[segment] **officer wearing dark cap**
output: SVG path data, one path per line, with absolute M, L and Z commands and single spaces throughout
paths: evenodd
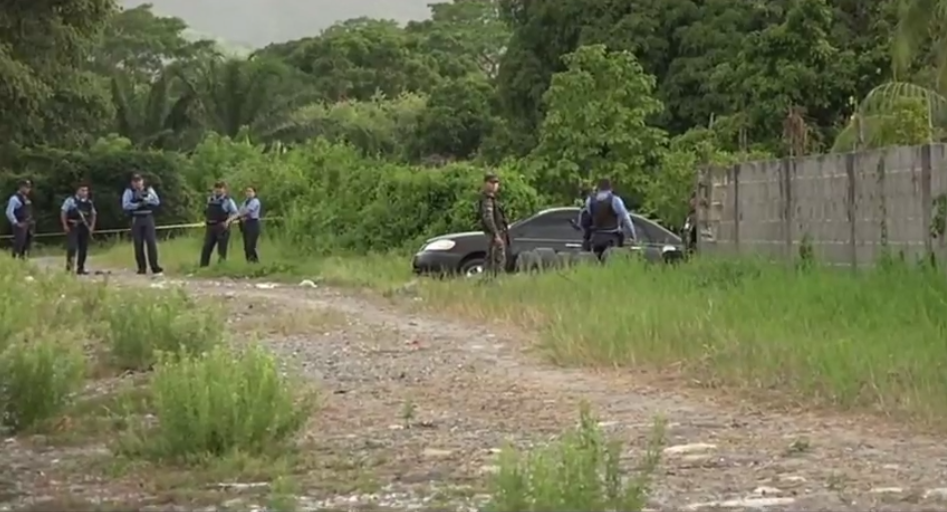
M 483 187 L 478 206 L 478 216 L 483 230 L 488 240 L 488 247 L 485 270 L 491 277 L 495 277 L 501 272 L 505 271 L 507 254 L 509 242 L 508 223 L 502 207 L 497 199 L 500 183 L 499 177 L 492 172 L 485 174 Z
M 227 259 L 230 232 L 229 228 L 232 222 L 240 217 L 240 213 L 234 200 L 229 196 L 226 183 L 222 181 L 215 183 L 213 192 L 209 197 L 205 209 L 205 237 L 200 258 L 200 266 L 205 267 L 209 266 L 211 254 L 216 246 L 220 262 Z
M 75 269 L 76 275 L 83 275 L 87 274 L 85 267 L 89 244 L 96 225 L 97 213 L 93 202 L 89 195 L 89 187 L 83 183 L 76 190 L 75 194 L 66 198 L 62 204 L 60 218 L 63 229 L 67 236 L 67 255 L 66 268 L 67 272 L 71 272 Z
M 17 192 L 10 197 L 6 206 L 5 215 L 7 219 L 11 224 L 13 235 L 13 248 L 12 253 L 15 258 L 25 259 L 31 246 L 33 229 L 35 222 L 33 216 L 33 205 L 30 196 L 32 185 L 30 180 L 19 181 Z
M 142 175 L 137 173 L 132 175 L 130 186 L 124 192 L 122 196 L 122 208 L 131 218 L 131 229 L 138 274 L 145 275 L 149 264 L 153 275 L 158 276 L 164 272 L 158 262 L 158 255 L 156 239 L 156 229 L 154 214 L 160 204 L 160 198 L 152 187 L 145 185 Z

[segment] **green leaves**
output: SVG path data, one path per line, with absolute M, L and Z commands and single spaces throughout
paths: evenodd
M 662 103 L 653 97 L 655 78 L 646 74 L 631 52 L 609 52 L 604 45 L 582 46 L 564 58 L 568 70 L 553 75 L 550 87 L 543 97 L 547 112 L 540 130 L 540 143 L 531 155 L 539 164 L 538 173 L 543 184 L 561 200 L 570 200 L 590 185 L 597 177 L 608 177 L 630 189 L 640 187 L 646 179 L 649 160 L 657 154 L 666 136 L 664 132 L 647 124 L 648 118 L 662 110 Z

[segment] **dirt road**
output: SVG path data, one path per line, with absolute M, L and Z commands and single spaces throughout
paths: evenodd
M 153 280 L 117 272 L 112 279 L 126 284 L 157 287 L 175 286 L 228 303 L 234 323 L 272 322 L 275 315 L 291 312 L 301 318 L 296 329 L 274 329 L 264 340 L 269 347 L 318 383 L 325 397 L 316 432 L 324 460 L 337 460 L 340 468 L 372 480 L 371 490 L 337 493 L 304 484 L 296 499 L 302 509 L 350 509 L 369 504 L 381 508 L 447 510 L 476 505 L 477 497 L 465 484 L 476 484 L 491 470 L 496 450 L 508 441 L 522 445 L 543 440 L 575 424 L 579 402 L 588 400 L 606 431 L 623 440 L 632 452 L 642 447 L 658 414 L 668 420 L 666 455 L 657 476 L 650 508 L 663 511 L 763 509 L 777 511 L 881 510 L 900 511 L 947 510 L 947 448 L 941 441 L 840 418 L 768 414 L 750 406 L 739 409 L 692 396 L 684 397 L 637 384 L 634 376 L 601 375 L 549 367 L 523 354 L 524 342 L 455 320 L 415 314 L 384 301 L 338 289 L 241 281 Z

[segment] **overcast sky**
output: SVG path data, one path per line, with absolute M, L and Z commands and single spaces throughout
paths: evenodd
M 236 44 L 255 47 L 260 47 L 272 42 L 279 42 L 317 34 L 322 29 L 338 21 L 361 16 L 394 19 L 402 22 L 426 18 L 429 12 L 426 5 L 436 0 L 151 0 L 157 15 L 182 17 L 195 31 L 208 36 L 215 36 Z M 132 7 L 146 2 L 135 0 L 120 0 L 123 6 Z

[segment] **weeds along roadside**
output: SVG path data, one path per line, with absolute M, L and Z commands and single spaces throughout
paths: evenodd
M 634 260 L 618 260 L 605 268 L 582 267 L 533 275 L 508 276 L 494 287 L 461 280 L 423 279 L 412 285 L 411 295 L 422 297 L 421 306 L 479 321 L 501 322 L 534 334 L 547 357 L 559 365 L 643 368 L 680 371 L 683 380 L 710 387 L 726 387 L 799 403 L 900 415 L 922 423 L 941 424 L 947 416 L 947 404 L 941 398 L 947 391 L 947 375 L 942 364 L 942 341 L 947 333 L 947 317 L 941 313 L 947 302 L 947 281 L 936 270 L 895 263 L 856 273 L 812 264 L 799 269 L 750 260 L 699 259 L 685 265 L 669 267 L 647 265 Z M 254 277 L 295 280 L 312 279 L 340 285 L 370 287 L 385 293 L 399 289 L 411 279 L 408 255 L 397 253 L 364 257 L 302 257 L 272 239 L 263 246 L 264 264 L 250 267 L 237 260 L 198 271 L 194 265 L 200 241 L 180 238 L 165 245 L 165 254 L 181 271 L 218 276 Z M 119 255 L 130 262 L 130 247 L 120 247 L 109 254 Z
M 422 290 L 427 305 L 471 318 L 503 322 L 538 334 L 539 345 L 552 361 L 562 365 L 671 369 L 679 371 L 684 379 L 711 387 L 724 386 L 810 404 L 845 409 L 868 409 L 937 425 L 947 418 L 947 376 L 943 360 L 943 341 L 947 332 L 947 282 L 937 270 L 895 264 L 859 272 L 812 266 L 801 270 L 754 260 L 699 260 L 676 266 L 651 265 L 629 258 L 602 267 L 580 267 L 537 275 L 512 276 L 493 287 L 464 282 L 427 282 Z
M 22 262 L 0 258 L 0 426 L 5 436 L 27 437 L 41 432 L 73 443 L 106 442 L 111 460 L 108 471 L 118 476 L 133 467 L 146 476 L 160 469 L 219 473 L 262 464 L 290 465 L 296 442 L 313 414 L 318 414 L 318 402 L 309 385 L 285 374 L 274 358 L 260 346 L 230 347 L 221 328 L 223 313 L 193 300 L 182 292 L 120 288 L 77 280 L 64 274 L 42 273 Z M 492 498 L 487 508 L 498 511 L 578 507 L 585 510 L 638 509 L 647 497 L 648 483 L 662 439 L 659 423 L 652 443 L 646 447 L 646 465 L 637 477 L 624 481 L 617 465 L 619 446 L 607 441 L 586 409 L 581 412 L 580 427 L 547 446 L 521 453 L 509 448 L 500 456 L 498 473 L 488 483 Z M 581 488 L 565 483 L 578 475 L 584 479 Z M 83 474 L 96 471 L 94 465 L 82 468 Z M 282 471 L 292 477 L 291 466 Z

